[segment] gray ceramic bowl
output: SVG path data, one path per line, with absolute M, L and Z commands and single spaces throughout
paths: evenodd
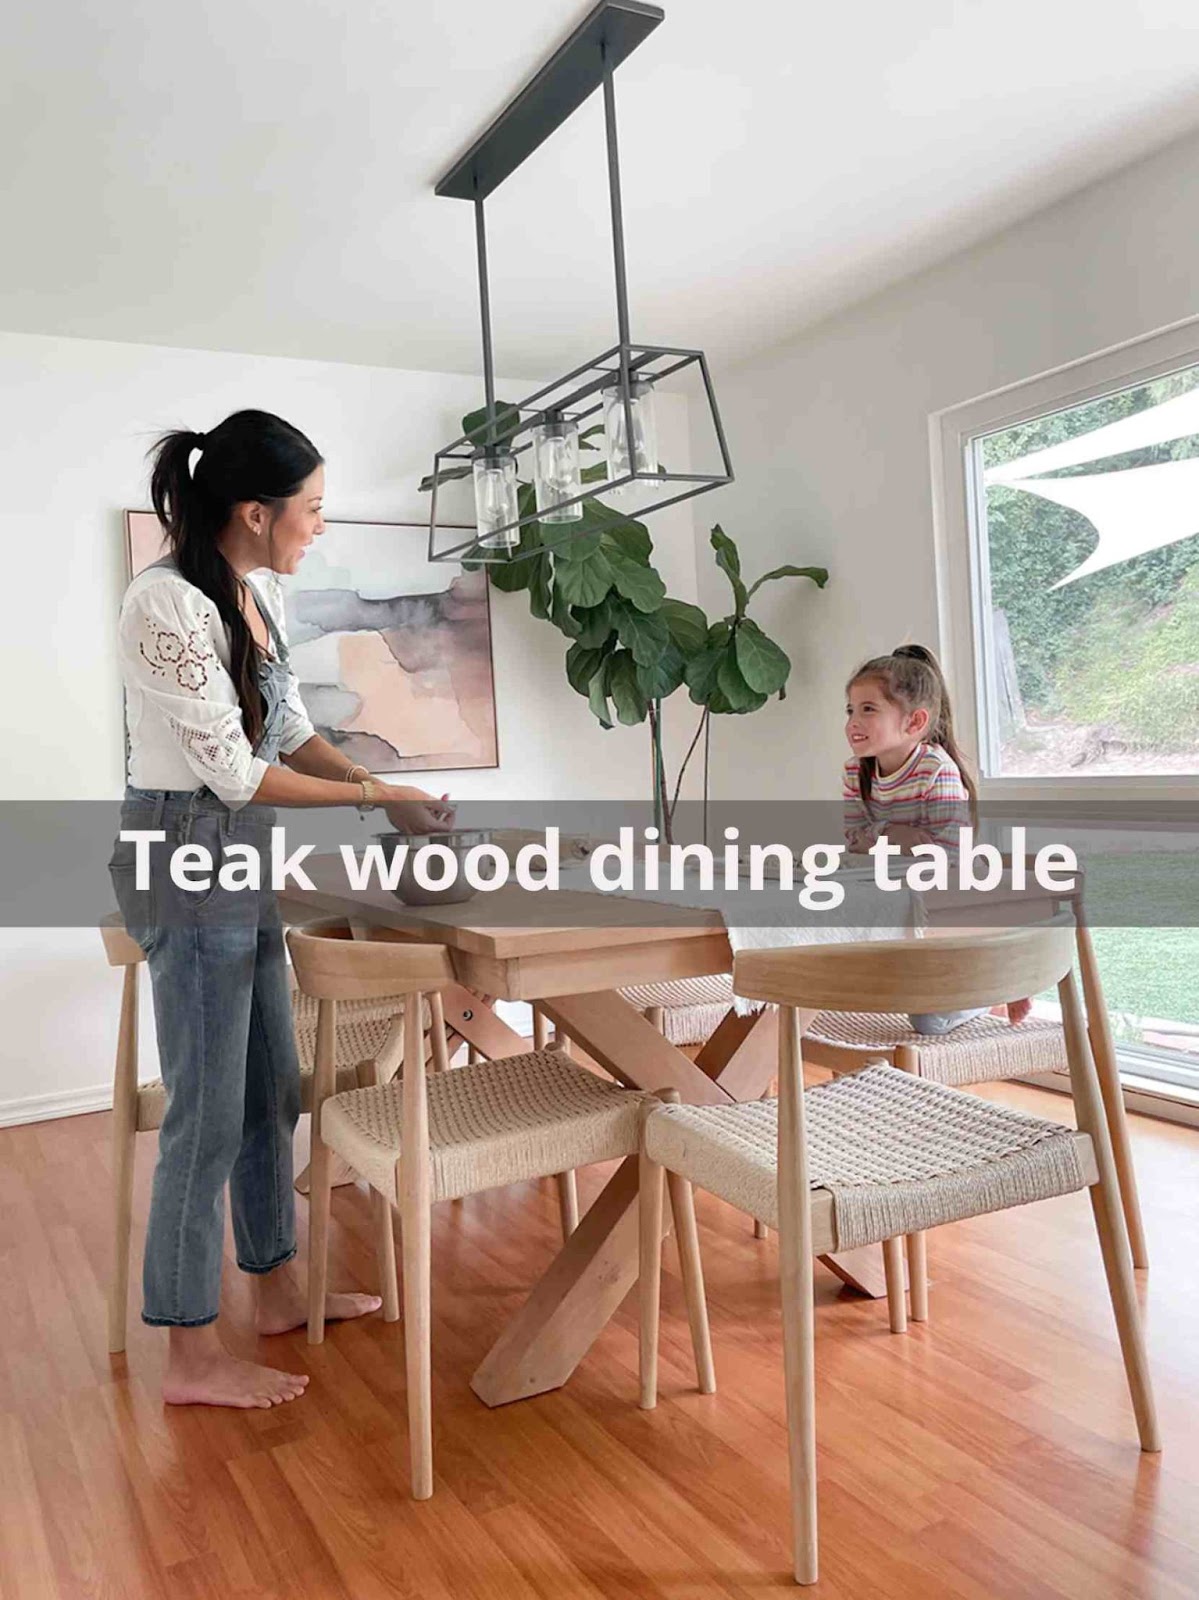
M 409 834 L 393 831 L 376 834 L 389 862 L 396 846 L 409 845 L 409 855 L 402 870 L 394 894 L 406 904 L 420 906 L 461 903 L 470 900 L 477 891 L 463 877 L 462 866 L 465 855 L 472 847 L 491 840 L 488 830 L 440 830 L 427 834 Z M 442 889 L 429 889 L 417 883 L 413 870 L 413 859 L 419 846 L 431 843 L 444 845 L 456 854 L 459 865 L 458 874 L 453 884 Z

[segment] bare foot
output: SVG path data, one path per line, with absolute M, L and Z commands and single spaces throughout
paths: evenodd
M 1009 1023 L 1014 1026 L 1024 1021 L 1029 1015 L 1032 1009 L 1032 998 L 1026 998 L 1007 1003 L 1006 1009 Z
M 221 1343 L 214 1324 L 199 1328 L 172 1328 L 168 1364 L 163 1386 L 163 1402 L 174 1405 L 201 1404 L 245 1409 L 267 1408 L 299 1398 L 309 1381 L 307 1375 L 288 1373 L 234 1357 Z
M 307 1290 L 288 1265 L 259 1278 L 256 1329 L 261 1336 L 273 1336 L 305 1326 L 308 1319 Z M 351 1320 L 381 1309 L 382 1299 L 377 1294 L 335 1293 L 326 1296 L 326 1321 Z

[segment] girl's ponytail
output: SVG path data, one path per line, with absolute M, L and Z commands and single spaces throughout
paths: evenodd
M 151 502 L 166 532 L 174 561 L 183 577 L 212 599 L 227 631 L 230 649 L 230 674 L 236 689 L 247 739 L 256 747 L 264 727 L 264 709 L 258 678 L 259 653 L 242 608 L 243 581 L 221 553 L 218 540 L 238 504 L 254 501 L 269 505 L 293 495 L 323 460 L 316 448 L 300 431 L 271 413 L 247 409 L 230 415 L 208 434 L 176 429 L 163 435 L 152 449 Z M 197 449 L 201 452 L 193 473 L 190 458 Z

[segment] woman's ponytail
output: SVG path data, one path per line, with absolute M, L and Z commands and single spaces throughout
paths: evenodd
M 258 679 L 259 653 L 242 608 L 243 581 L 221 553 L 218 540 L 238 504 L 253 501 L 269 505 L 291 496 L 323 460 L 307 437 L 282 419 L 263 411 L 245 410 L 232 414 L 207 434 L 177 429 L 163 435 L 152 449 L 151 504 L 167 534 L 172 555 L 181 574 L 213 601 L 226 629 L 230 648 L 230 673 L 237 692 L 247 739 L 256 747 L 264 727 L 264 707 Z M 193 472 L 189 461 L 196 450 L 201 451 Z

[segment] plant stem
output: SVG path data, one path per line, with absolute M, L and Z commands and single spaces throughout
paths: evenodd
M 704 707 L 695 733 L 680 767 L 673 798 L 668 807 L 668 821 L 672 826 L 674 814 L 680 797 L 683 780 L 687 766 L 695 750 L 707 724 L 710 714 L 709 708 Z

